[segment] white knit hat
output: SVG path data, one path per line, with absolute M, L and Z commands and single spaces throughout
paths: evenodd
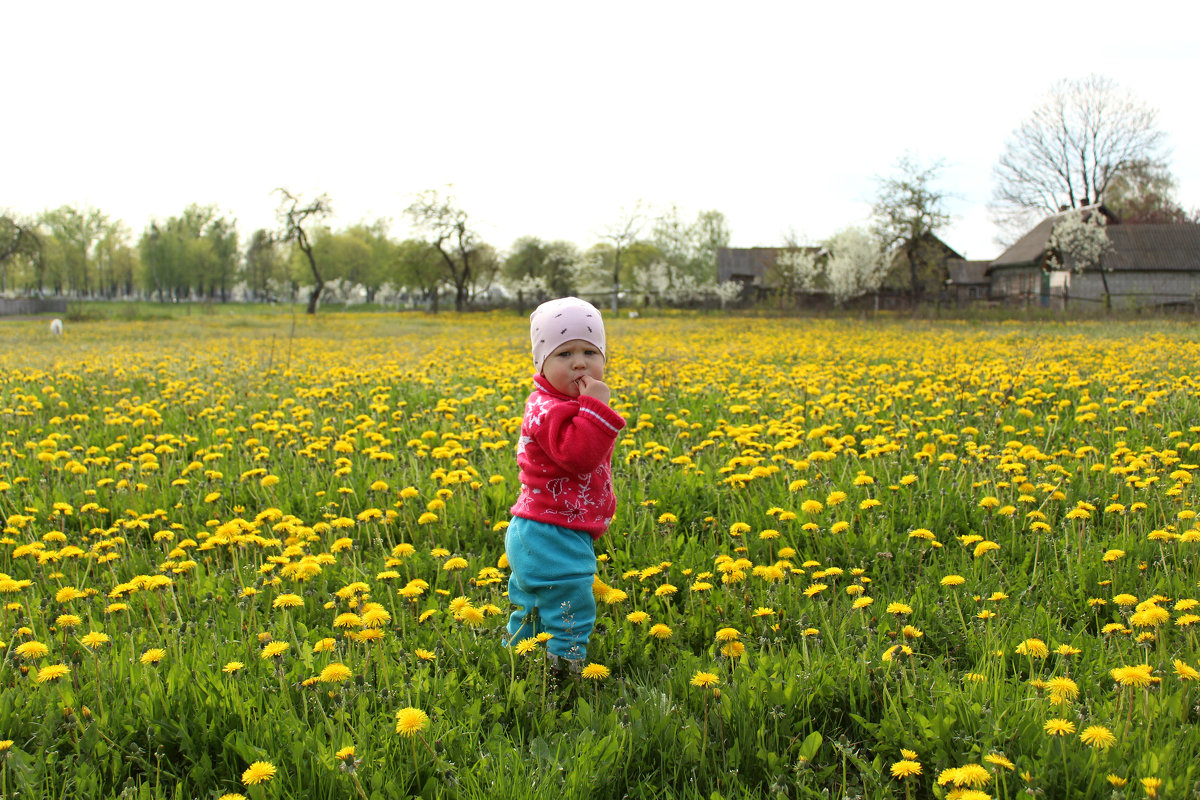
M 582 340 L 594 345 L 605 357 L 605 330 L 600 313 L 591 303 L 575 297 L 565 297 L 542 303 L 530 314 L 532 354 L 535 368 L 539 373 L 546 358 L 566 341 Z

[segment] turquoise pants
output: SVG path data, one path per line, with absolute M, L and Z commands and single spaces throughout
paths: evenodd
M 587 533 L 515 516 L 506 531 L 505 544 L 507 559 L 511 570 L 508 591 L 510 601 L 519 608 L 510 615 L 507 627 L 510 646 L 544 631 L 554 636 L 546 643 L 550 654 L 567 659 L 585 659 L 589 639 L 596 618 L 596 605 L 592 590 L 596 561 L 592 537 Z

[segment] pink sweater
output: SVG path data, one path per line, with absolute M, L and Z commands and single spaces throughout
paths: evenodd
M 596 540 L 605 532 L 615 511 L 616 503 L 612 485 L 611 462 L 617 435 L 625 427 L 625 420 L 607 405 L 589 397 L 570 398 L 556 391 L 542 375 L 534 377 L 536 388 L 527 400 L 517 450 L 521 492 L 510 512 L 516 516 L 587 532 Z

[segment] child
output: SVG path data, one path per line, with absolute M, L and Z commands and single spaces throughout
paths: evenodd
M 564 658 L 574 672 L 582 666 L 597 610 L 591 589 L 597 564 L 593 544 L 607 529 L 617 505 L 612 489 L 611 460 L 617 436 L 626 421 L 609 407 L 610 391 L 603 381 L 605 362 L 605 332 L 600 312 L 588 302 L 570 296 L 541 304 L 530 316 L 535 388 L 526 403 L 517 451 L 521 488 L 505 538 L 506 556 L 510 567 L 509 598 L 519 608 L 511 614 L 507 627 L 510 645 L 545 631 L 553 635 L 546 644 L 555 666 Z

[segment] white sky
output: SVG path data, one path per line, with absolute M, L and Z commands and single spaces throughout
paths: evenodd
M 275 187 L 332 196 L 336 226 L 389 217 L 399 237 L 408 233 L 402 212 L 417 191 L 449 185 L 485 239 L 502 250 L 523 234 L 587 245 L 639 199 L 653 209 L 676 204 L 689 220 L 701 209 L 717 208 L 728 217 L 734 246 L 779 245 L 789 230 L 814 241 L 867 219 L 877 182 L 907 150 L 925 162 L 945 159 L 940 188 L 952 194 L 955 221 L 942 238 L 971 259 L 999 254 L 985 205 L 992 191 L 991 171 L 1007 137 L 1055 81 L 1098 71 L 1158 109 L 1184 207 L 1200 206 L 1200 4 L 1193 2 L 847 2 L 834 9 L 801 2 L 563 2 L 225 2 L 90 2 L 6 3 L 0 61 L 7 89 L 0 121 L 0 207 L 31 215 L 64 204 L 90 204 L 127 223 L 135 240 L 151 218 L 177 215 L 190 203 L 215 204 L 236 218 L 244 241 L 256 227 L 274 227 Z

